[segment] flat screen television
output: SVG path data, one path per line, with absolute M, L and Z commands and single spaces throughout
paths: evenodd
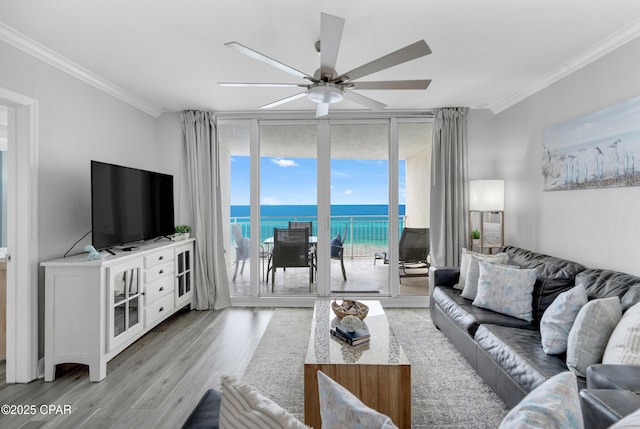
M 95 161 L 91 161 L 92 244 L 98 250 L 120 245 L 172 235 L 175 229 L 174 216 L 173 175 L 164 174 Z

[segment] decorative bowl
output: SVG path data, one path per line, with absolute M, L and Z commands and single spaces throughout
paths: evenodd
M 354 316 L 362 320 L 367 316 L 369 310 L 368 306 L 363 303 L 353 300 L 345 299 L 341 299 L 341 303 L 338 303 L 338 298 L 341 297 L 336 297 L 334 301 L 331 303 L 331 307 L 335 315 L 340 319 L 348 315 Z

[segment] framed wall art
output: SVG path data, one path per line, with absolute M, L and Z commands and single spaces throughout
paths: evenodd
M 542 131 L 542 171 L 545 191 L 634 186 L 640 186 L 640 97 L 631 99 L 564 122 L 549 126 Z

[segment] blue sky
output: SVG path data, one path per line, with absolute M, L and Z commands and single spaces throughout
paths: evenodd
M 262 205 L 315 205 L 317 201 L 317 160 L 313 158 L 279 158 L 263 157 L 260 162 L 261 176 L 261 196 L 260 200 Z M 388 204 L 388 162 L 384 160 L 359 160 L 333 159 L 331 163 L 331 204 L 337 205 L 350 204 Z M 249 205 L 249 181 L 250 163 L 248 156 L 233 156 L 231 167 L 231 205 Z M 400 189 L 399 196 L 401 205 L 405 203 L 405 164 L 402 160 L 399 165 Z

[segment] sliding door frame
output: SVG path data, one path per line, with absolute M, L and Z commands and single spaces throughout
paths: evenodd
M 420 112 L 339 112 L 322 119 L 316 119 L 311 112 L 272 112 L 268 114 L 255 112 L 219 114 L 219 124 L 250 121 L 250 216 L 250 226 L 252 231 L 260 231 L 260 128 L 264 126 L 317 124 L 317 171 L 318 243 L 330 242 L 330 205 L 331 125 L 350 124 L 354 125 L 372 123 L 388 125 L 388 159 L 389 243 L 399 242 L 398 226 L 399 180 L 398 173 L 399 151 L 399 137 L 398 124 L 404 122 L 433 122 L 433 112 Z M 317 294 L 284 296 L 259 293 L 260 275 L 259 245 L 258 240 L 251 240 L 250 254 L 251 278 L 250 296 L 235 296 L 231 298 L 234 306 L 250 305 L 255 306 L 312 306 L 316 299 L 331 298 L 330 246 L 318 246 Z M 429 296 L 400 296 L 398 260 L 398 247 L 389 245 L 388 294 L 379 297 L 383 304 L 401 307 L 408 306 L 427 307 Z

